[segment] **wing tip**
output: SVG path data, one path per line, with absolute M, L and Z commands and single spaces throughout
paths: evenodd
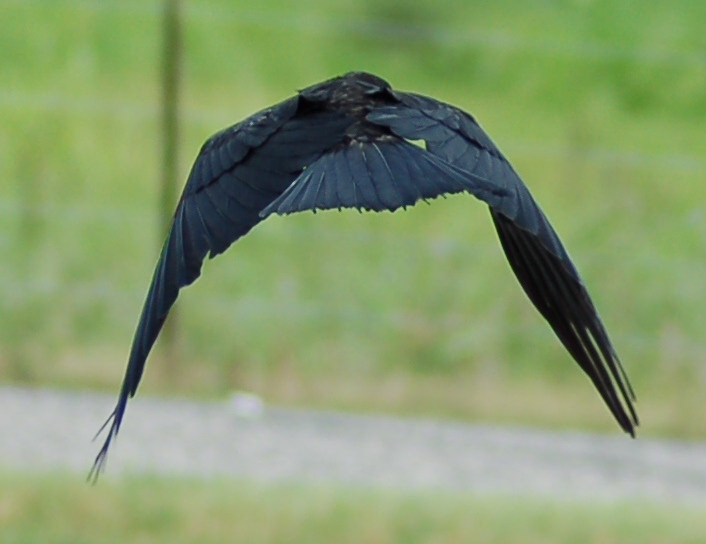
M 628 403 L 630 414 L 623 412 L 624 422 L 618 421 L 618 422 L 626 434 L 630 435 L 631 438 L 636 439 L 637 429 L 639 427 L 640 423 L 638 418 L 631 403 Z
M 128 394 L 127 388 L 123 387 L 118 399 L 116 406 L 112 412 L 101 426 L 91 441 L 95 441 L 110 423 L 107 436 L 95 459 L 93 464 L 87 476 L 86 481 L 94 485 L 96 484 L 99 476 L 104 470 L 106 465 L 108 452 L 113 439 L 117 437 L 121 425 L 127 402 Z

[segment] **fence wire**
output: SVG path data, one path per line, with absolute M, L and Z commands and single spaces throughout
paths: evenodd
M 687 66 L 706 66 L 706 51 L 683 51 L 652 47 L 631 47 L 590 41 L 558 42 L 548 38 L 528 40 L 500 32 L 490 32 L 477 29 L 452 29 L 435 26 L 360 19 L 344 19 L 286 10 L 236 9 L 217 6 L 196 5 L 186 2 L 183 11 L 183 20 L 242 26 L 253 25 L 274 30 L 287 29 L 299 32 L 331 34 L 337 36 L 346 35 L 364 38 L 385 36 L 389 38 L 434 44 L 449 47 L 479 47 L 502 51 L 520 51 L 544 56 L 605 61 L 627 61 L 644 64 L 663 64 Z M 152 1 L 91 0 L 61 0 L 61 7 L 82 11 L 108 12 L 157 17 L 161 10 L 161 3 Z M 0 0 L 0 5 L 11 5 L 34 9 L 57 6 L 55 0 Z

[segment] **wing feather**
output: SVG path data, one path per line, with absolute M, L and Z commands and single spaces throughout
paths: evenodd
M 369 172 L 364 159 L 361 146 L 357 144 L 351 144 L 342 152 L 336 152 L 335 161 L 344 161 L 347 163 L 350 175 L 346 182 L 355 185 L 356 189 L 361 196 L 361 207 L 366 210 L 377 211 L 382 211 L 384 207 L 378 195 L 377 190 L 369 176 Z
M 401 191 L 397 188 L 394 175 L 390 171 L 386 161 L 379 148 L 375 143 L 362 146 L 362 151 L 366 166 L 368 170 L 369 177 L 374 185 L 379 198 L 384 207 L 389 210 L 394 210 L 400 207 L 413 204 L 414 200 L 405 199 Z

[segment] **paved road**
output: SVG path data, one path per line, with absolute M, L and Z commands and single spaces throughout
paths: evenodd
M 364 416 L 265 407 L 245 417 L 233 402 L 199 402 L 138 397 L 130 402 L 121 433 L 110 453 L 106 478 L 129 471 L 177 475 L 222 475 L 268 481 L 326 481 L 399 488 L 450 488 L 476 492 L 606 499 L 634 497 L 660 501 L 679 501 L 706 504 L 706 444 L 650 440 L 567 432 L 549 432 L 418 419 Z M 114 405 L 114 395 L 0 387 L 0 466 L 14 470 L 69 469 L 86 475 L 100 444 L 90 439 Z

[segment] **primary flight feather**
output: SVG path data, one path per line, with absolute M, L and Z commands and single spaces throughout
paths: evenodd
M 108 435 L 94 463 L 92 474 L 96 476 L 104 464 L 111 441 L 118 433 L 128 398 L 135 394 L 148 355 L 181 288 L 198 278 L 205 255 L 214 257 L 272 213 L 286 214 L 307 210 L 353 208 L 372 211 L 394 210 L 445 194 L 468 192 L 488 205 L 505 254 L 524 291 L 592 382 L 622 429 L 633 436 L 638 421 L 633 405 L 635 395 L 581 278 L 555 232 L 511 165 L 470 115 L 450 105 L 420 95 L 392 90 L 387 82 L 371 74 L 354 72 L 308 87 L 292 97 L 212 136 L 203 146 L 191 170 L 158 261 L 133 340 L 126 372 L 116 407 L 103 427 L 109 424 Z M 411 142 L 424 140 L 424 149 Z

